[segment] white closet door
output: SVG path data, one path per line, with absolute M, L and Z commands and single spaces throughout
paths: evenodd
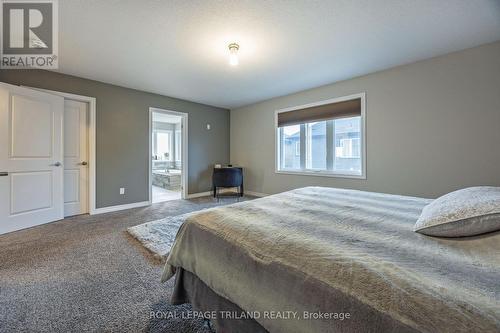
M 0 234 L 17 230 L 53 221 L 63 219 L 63 152 L 62 148 L 63 136 L 63 120 L 64 98 L 26 88 L 0 83 Z
M 88 213 L 88 136 L 88 112 L 87 103 L 66 99 L 64 113 L 64 217 L 69 216 Z

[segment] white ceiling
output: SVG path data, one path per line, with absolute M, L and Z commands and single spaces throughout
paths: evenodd
M 227 108 L 232 108 L 392 67 L 495 41 L 500 39 L 500 0 L 372 0 L 302 1 L 276 0 L 228 1 L 206 0 L 200 1 L 118 0 L 59 0 L 59 48 L 60 72 L 151 92 Z M 234 40 L 240 44 L 240 66 L 229 67 L 227 45 Z

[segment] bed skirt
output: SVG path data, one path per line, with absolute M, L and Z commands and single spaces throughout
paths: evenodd
M 255 320 L 251 318 L 230 319 L 220 313 L 242 314 L 247 312 L 237 305 L 216 293 L 194 274 L 181 268 L 176 269 L 174 290 L 171 299 L 171 304 L 176 305 L 188 303 L 192 305 L 194 311 L 198 311 L 210 313 L 214 312 L 217 316 L 212 316 L 208 318 L 215 329 L 217 333 L 264 333 L 269 332 Z M 341 327 L 342 332 L 350 332 L 355 333 L 363 331 L 368 332 L 412 333 L 419 332 L 383 314 L 369 311 L 369 316 L 360 316 L 364 319 L 346 322 Z M 374 322 L 382 323 L 382 325 L 374 325 Z
M 233 332 L 246 333 L 264 333 L 268 332 L 256 321 L 250 318 L 230 319 L 228 315 L 224 316 L 220 313 L 240 314 L 244 312 L 241 308 L 228 300 L 218 295 L 196 276 L 188 271 L 179 268 L 176 272 L 175 285 L 171 300 L 172 304 L 177 305 L 187 303 L 191 303 L 195 311 L 210 312 L 216 312 L 216 316 L 208 318 L 218 333 L 229 333 Z

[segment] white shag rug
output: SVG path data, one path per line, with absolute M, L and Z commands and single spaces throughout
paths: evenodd
M 174 242 L 178 230 L 182 223 L 190 216 L 201 211 L 197 211 L 188 213 L 141 224 L 133 227 L 127 228 L 127 232 L 136 239 L 148 250 L 152 253 L 155 258 L 164 261 L 166 258 Z

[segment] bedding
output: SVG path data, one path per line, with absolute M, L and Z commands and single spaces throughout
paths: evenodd
M 181 226 L 165 266 L 162 279 L 167 280 L 182 271 L 191 272 L 216 294 L 245 310 L 262 313 L 290 311 L 299 315 L 293 318 L 274 318 L 262 316 L 254 319 L 269 332 L 352 332 L 367 331 L 400 332 L 494 332 L 500 331 L 500 232 L 463 239 L 440 239 L 413 232 L 413 227 L 423 208 L 433 200 L 360 191 L 313 187 L 308 187 L 229 206 L 214 208 L 189 216 Z M 350 313 L 350 319 L 342 320 L 315 316 L 313 320 L 305 314 Z
M 489 232 L 500 230 L 500 187 L 481 186 L 462 189 L 452 192 L 442 196 L 435 200 L 423 209 L 422 213 L 415 225 L 414 230 L 420 233 L 433 236 L 446 237 L 461 237 L 472 236 Z

